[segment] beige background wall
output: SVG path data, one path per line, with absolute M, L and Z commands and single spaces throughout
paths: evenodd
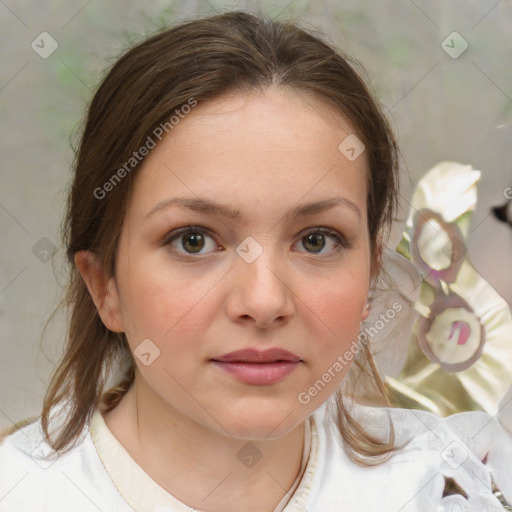
M 360 60 L 368 71 L 373 87 L 387 109 L 398 134 L 411 179 L 405 179 L 402 192 L 404 209 L 417 179 L 440 160 L 456 160 L 482 170 L 478 208 L 473 217 L 469 254 L 476 269 L 512 304 L 512 230 L 488 215 L 491 206 L 504 202 L 503 190 L 512 185 L 512 4 L 511 0 L 368 0 L 263 1 L 259 2 L 196 0 L 138 2 L 130 0 L 105 1 L 97 0 L 7 0 L 0 2 L 0 117 L 1 121 L 0 210 L 1 241 L 0 246 L 0 428 L 39 412 L 42 398 L 51 371 L 60 354 L 64 337 L 63 315 L 57 315 L 40 346 L 40 337 L 45 320 L 55 307 L 62 292 L 65 275 L 59 231 L 73 154 L 70 145 L 70 132 L 80 122 L 83 109 L 104 69 L 129 42 L 151 33 L 158 26 L 234 8 L 254 10 L 258 4 L 265 13 L 286 18 L 295 17 L 326 32 L 334 43 Z M 440 45 L 455 30 L 470 46 L 459 58 L 451 58 Z M 50 56 L 51 44 L 59 46 Z

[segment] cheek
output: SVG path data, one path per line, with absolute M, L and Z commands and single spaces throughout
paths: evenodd
M 320 336 L 317 343 L 320 354 L 334 353 L 344 349 L 358 336 L 360 329 L 362 311 L 365 305 L 365 296 L 355 297 L 354 295 L 348 296 L 344 293 L 329 293 L 324 298 L 323 305 L 317 308 L 317 315 L 324 327 L 319 330 L 325 336 Z
M 198 322 L 205 319 L 205 310 L 201 306 L 206 297 L 208 289 L 212 287 L 215 283 L 202 282 L 186 277 L 182 273 L 163 269 L 161 271 L 152 265 L 146 272 L 141 266 L 137 269 L 129 269 L 126 275 L 130 276 L 123 290 L 123 317 L 133 343 L 137 343 L 146 338 L 153 339 L 162 350 L 172 340 L 174 344 L 184 337 L 192 336 L 200 328 Z
M 368 274 L 363 267 L 360 271 L 342 272 L 322 281 L 314 280 L 304 285 L 301 293 L 302 297 L 310 297 L 305 302 L 322 318 L 326 321 L 327 326 L 332 326 L 332 330 L 344 332 L 343 326 L 359 325 L 368 297 L 369 281 Z
M 319 333 L 315 338 L 315 359 L 318 366 L 317 370 L 321 372 L 323 366 L 329 366 L 341 354 L 352 347 L 356 347 L 362 319 L 362 315 L 365 310 L 368 291 L 368 279 L 365 272 L 355 273 L 336 279 L 331 279 L 322 286 L 314 287 L 314 283 L 310 283 L 309 290 L 317 290 L 312 297 L 309 291 L 309 300 L 304 301 L 306 306 L 305 311 L 311 322 L 309 329 L 311 333 Z M 306 297 L 307 288 L 305 287 L 301 295 Z
M 312 345 L 314 349 L 309 366 L 309 373 L 305 384 L 297 396 L 298 402 L 312 410 L 318 407 L 333 393 L 340 387 L 354 361 L 359 345 L 361 314 L 366 303 L 367 289 L 363 284 L 364 279 L 357 284 L 353 281 L 349 284 L 340 285 L 337 289 L 333 289 L 332 281 L 328 291 L 318 295 L 306 305 L 310 308 L 308 314 L 311 321 L 309 330 L 313 339 Z
M 129 319 L 130 330 L 127 334 L 128 341 L 142 376 L 152 389 L 168 402 L 183 394 L 182 382 L 187 381 L 187 389 L 193 393 L 195 383 L 188 381 L 189 377 L 197 375 L 198 368 L 206 357 L 203 334 L 207 329 L 213 307 L 205 294 L 208 289 L 195 282 L 195 286 L 191 286 L 183 277 L 173 273 L 171 277 L 157 279 L 154 275 L 147 275 L 132 273 L 129 286 L 126 290 L 126 300 L 124 313 Z

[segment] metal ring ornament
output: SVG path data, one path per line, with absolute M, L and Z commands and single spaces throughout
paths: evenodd
M 414 264 L 425 272 L 424 280 L 436 287 L 439 287 L 439 281 L 444 281 L 448 283 L 453 283 L 456 279 L 463 261 L 466 250 L 464 242 L 464 238 L 456 223 L 449 223 L 444 220 L 442 216 L 437 213 L 427 209 L 422 209 L 417 212 L 414 219 L 413 237 L 410 250 L 411 258 Z M 449 253 L 450 263 L 446 268 L 435 269 L 426 261 L 425 256 L 421 254 L 419 243 L 424 228 L 428 225 L 432 226 L 431 221 L 436 222 L 442 229 L 451 243 L 452 247 Z M 443 249 L 444 256 L 448 256 Z

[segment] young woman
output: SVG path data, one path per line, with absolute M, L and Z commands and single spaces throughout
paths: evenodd
M 148 511 L 271 512 L 355 510 L 382 511 L 505 510 L 511 491 L 510 459 L 512 443 L 497 422 L 482 412 L 445 419 L 417 411 L 355 405 L 356 394 L 385 394 L 361 328 L 369 313 L 368 301 L 379 278 L 383 238 L 397 204 L 397 147 L 392 133 L 371 94 L 345 58 L 320 39 L 291 24 L 282 24 L 237 11 L 183 24 L 148 39 L 123 55 L 104 79 L 90 105 L 77 158 L 66 218 L 65 238 L 71 269 L 68 299 L 71 315 L 66 351 L 47 392 L 41 417 L 6 436 L 0 449 L 0 509 L 4 511 Z M 110 378 L 116 385 L 105 393 Z

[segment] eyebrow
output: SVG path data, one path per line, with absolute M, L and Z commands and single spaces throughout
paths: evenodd
M 235 220 L 242 220 L 242 215 L 240 211 L 204 198 L 198 198 L 176 197 L 161 201 L 152 208 L 145 217 L 146 218 L 163 209 L 172 206 L 177 206 L 208 215 L 221 216 L 228 219 Z M 335 197 L 324 200 L 298 205 L 287 213 L 284 218 L 288 221 L 296 219 L 300 217 L 317 214 L 321 212 L 329 210 L 337 206 L 344 206 L 355 212 L 360 220 L 362 216 L 361 211 L 355 203 L 343 197 Z

